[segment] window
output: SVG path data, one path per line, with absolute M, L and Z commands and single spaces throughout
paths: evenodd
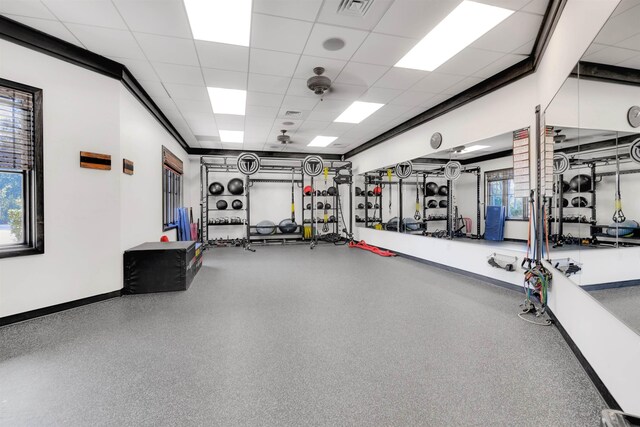
M 0 258 L 44 253 L 44 225 L 42 145 L 42 91 L 36 88 L 0 79 Z
M 163 147 L 163 230 L 166 230 L 177 227 L 177 209 L 182 207 L 182 186 L 183 164 L 181 160 L 165 147 Z
M 513 169 L 504 169 L 502 170 L 491 171 L 485 173 L 485 182 L 486 186 L 485 197 L 486 206 L 507 206 L 507 220 L 528 220 L 527 198 L 517 197 L 514 196 L 514 188 Z

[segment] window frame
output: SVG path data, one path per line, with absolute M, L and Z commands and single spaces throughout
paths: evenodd
M 502 181 L 505 183 L 502 187 L 508 189 L 502 194 L 503 206 L 507 207 L 507 215 L 505 219 L 507 221 L 516 221 L 525 222 L 529 221 L 528 213 L 528 201 L 526 197 L 522 197 L 518 199 L 523 199 L 523 217 L 521 218 L 510 217 L 509 214 L 508 204 L 509 194 L 508 190 L 509 185 L 509 181 L 514 179 L 512 174 L 510 178 L 492 179 L 488 179 L 488 175 L 498 173 L 511 171 L 513 174 L 513 168 L 504 168 L 484 172 L 484 197 L 485 207 L 484 211 L 486 219 L 486 210 L 489 205 L 489 183 L 494 182 Z
M 23 181 L 23 242 L 13 245 L 0 246 L 0 259 L 13 257 L 43 254 L 45 250 L 44 209 L 44 173 L 43 140 L 43 93 L 42 89 L 0 78 L 0 86 L 29 93 L 33 96 L 33 134 L 34 166 L 32 171 L 22 171 Z M 13 173 L 21 173 L 14 170 L 6 170 Z
M 177 170 L 166 160 L 166 156 L 172 156 L 177 159 L 177 157 L 163 146 L 162 175 L 162 201 L 163 223 L 163 231 L 166 231 L 178 228 L 177 218 L 175 216 L 177 207 L 182 207 L 183 201 L 183 172 Z

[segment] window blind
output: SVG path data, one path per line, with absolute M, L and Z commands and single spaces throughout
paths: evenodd
M 0 169 L 6 169 L 30 171 L 34 166 L 34 128 L 33 95 L 29 93 L 0 86 Z

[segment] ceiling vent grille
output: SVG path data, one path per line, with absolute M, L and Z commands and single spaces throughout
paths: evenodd
M 301 111 L 297 111 L 289 110 L 284 113 L 285 117 L 300 117 L 302 113 Z
M 337 11 L 338 14 L 343 15 L 357 17 L 364 17 L 370 8 L 374 1 L 375 0 L 341 0 L 340 4 Z

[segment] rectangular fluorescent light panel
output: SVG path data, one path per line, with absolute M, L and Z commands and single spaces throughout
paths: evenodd
M 472 145 L 474 146 L 470 146 L 463 149 L 463 150 L 459 152 L 463 154 L 469 153 L 480 150 L 484 149 L 489 148 L 489 146 L 483 145 Z
M 359 123 L 379 109 L 385 104 L 356 101 L 347 108 L 334 122 L 353 123 Z
M 244 132 L 242 131 L 219 130 L 220 140 L 224 143 L 243 143 Z
M 339 137 L 325 136 L 316 136 L 308 145 L 308 146 L 313 147 L 326 147 L 336 140 Z
M 433 71 L 497 25 L 512 14 L 512 10 L 470 1 L 464 1 L 446 17 L 406 54 L 395 66 L 399 67 L 429 71 Z
M 246 91 L 244 90 L 228 89 L 207 87 L 211 104 L 214 113 L 217 114 L 245 115 L 246 95 Z
M 235 45 L 250 46 L 250 30 L 251 22 L 252 0 L 184 0 L 184 2 L 194 39 Z

